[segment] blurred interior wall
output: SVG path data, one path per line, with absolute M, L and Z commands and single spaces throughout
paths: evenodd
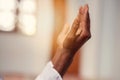
M 101 0 L 100 5 L 100 13 L 99 11 L 101 18 L 101 24 L 99 24 L 99 34 L 101 35 L 98 35 L 99 43 L 100 43 L 98 49 L 96 50 L 98 50 L 96 54 L 98 54 L 98 60 L 97 65 L 98 77 L 104 79 L 104 78 L 107 79 L 119 80 L 120 78 L 119 76 L 120 72 L 120 67 L 117 66 L 120 66 L 119 60 L 120 60 L 119 56 L 120 58 L 119 52 L 120 54 L 120 49 L 118 44 L 120 44 L 120 37 L 117 35 L 120 34 L 120 8 L 119 10 L 120 4 L 119 6 L 120 1 L 118 0 Z
M 102 69 L 101 72 L 102 75 L 100 76 L 107 75 L 108 77 L 108 73 L 110 77 L 114 80 L 120 80 L 120 44 L 119 46 L 120 42 L 120 35 L 119 37 L 120 31 L 120 0 L 105 0 L 104 3 L 104 14 L 103 29 L 103 37 L 102 44 L 103 42 L 102 47 L 102 53 L 101 58 L 102 56 L 101 63 L 103 63 L 101 68 Z
M 16 32 L 6 33 L 4 32 L 0 32 L 0 73 L 6 72 L 11 73 L 18 73 L 31 74 L 36 74 L 40 73 L 43 68 L 48 60 L 50 56 L 51 48 L 51 42 L 53 26 L 53 20 L 54 16 L 53 11 L 53 5 L 52 0 L 37 0 L 39 1 L 38 16 L 38 21 L 37 30 L 36 34 L 32 36 L 28 36 L 21 34 L 20 34 Z

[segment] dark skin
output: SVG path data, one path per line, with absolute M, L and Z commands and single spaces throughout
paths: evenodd
M 89 40 L 91 36 L 90 29 L 90 24 L 89 9 L 88 5 L 87 4 L 85 5 L 81 7 L 80 6 L 79 12 L 72 25 L 71 29 L 70 30 L 68 25 L 65 25 L 63 30 L 60 34 L 58 38 L 58 48 L 56 52 L 56 54 L 52 60 L 52 62 L 54 66 L 54 67 L 62 77 L 63 77 L 68 68 L 72 62 L 74 57 L 74 56 L 78 50 L 82 47 L 85 42 Z

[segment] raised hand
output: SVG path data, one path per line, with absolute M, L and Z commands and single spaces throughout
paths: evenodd
M 71 50 L 69 51 L 74 51 L 74 52 L 78 50 L 91 36 L 90 29 L 90 21 L 89 14 L 88 9 L 89 11 L 88 5 L 83 6 L 85 7 L 80 7 L 79 12 L 72 25 L 71 31 L 70 29 L 69 31 L 69 26 L 67 25 L 65 25 L 63 30 L 60 34 L 58 38 L 58 42 L 59 46 L 63 47 L 63 48 Z
M 79 12 L 72 25 L 71 30 L 69 26 L 70 25 L 65 25 L 63 30 L 60 34 L 57 41 L 58 43 L 59 48 L 58 49 L 56 53 L 56 54 L 52 60 L 52 61 L 54 65 L 54 67 L 63 78 L 63 76 L 64 74 L 72 62 L 74 55 L 78 50 L 91 36 L 90 29 L 90 21 L 89 14 L 88 9 L 89 11 L 88 5 L 83 6 L 85 7 L 80 7 Z

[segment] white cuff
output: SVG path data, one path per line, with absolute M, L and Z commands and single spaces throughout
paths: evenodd
M 51 61 L 50 61 L 43 70 L 42 73 L 34 80 L 62 80 L 62 77 L 60 75 L 53 67 L 54 66 Z

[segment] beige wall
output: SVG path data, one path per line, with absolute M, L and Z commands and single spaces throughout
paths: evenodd
M 52 1 L 50 0 L 37 0 L 39 1 L 38 16 L 38 20 L 37 31 L 35 35 L 31 36 L 27 36 L 17 33 L 18 32 L 8 33 L 0 32 L 0 73 L 7 72 L 15 72 L 24 73 L 33 74 L 37 74 L 41 71 L 48 60 L 50 56 L 49 55 L 51 54 L 49 54 L 51 50 L 51 42 L 53 26 L 53 12 Z

